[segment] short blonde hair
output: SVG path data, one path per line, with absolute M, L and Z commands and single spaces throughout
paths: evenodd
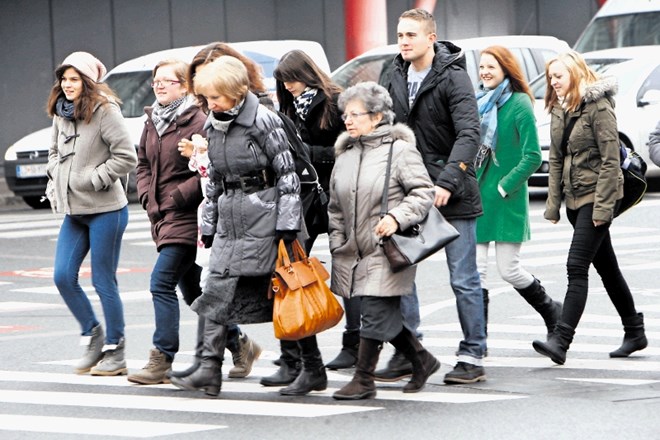
M 200 68 L 195 77 L 194 82 L 194 88 L 195 94 L 208 96 L 216 93 L 237 101 L 244 99 L 248 92 L 249 86 L 249 79 L 247 70 L 244 64 L 236 58 L 231 56 L 221 56 L 208 64 Z

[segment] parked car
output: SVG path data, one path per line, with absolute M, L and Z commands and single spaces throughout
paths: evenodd
M 629 148 L 638 152 L 648 165 L 647 178 L 660 177 L 660 169 L 649 160 L 648 141 L 650 132 L 656 125 L 660 116 L 660 46 L 638 46 L 590 52 L 583 54 L 586 61 L 597 73 L 616 77 L 618 82 L 618 92 L 615 96 L 615 109 L 620 141 Z M 546 88 L 546 79 L 544 73 L 529 84 L 536 99 L 535 110 L 539 135 L 543 156 L 543 163 L 539 170 L 530 179 L 530 185 L 547 186 L 548 156 L 550 141 L 550 117 L 544 108 L 544 99 Z
M 135 58 L 120 64 L 108 72 L 104 80 L 117 94 L 122 101 L 122 112 L 136 147 L 138 146 L 145 120 L 144 107 L 152 105 L 155 101 L 155 96 L 150 85 L 153 67 L 163 59 L 175 58 L 189 62 L 203 46 L 191 46 L 160 51 Z M 5 178 L 9 188 L 15 195 L 23 198 L 26 203 L 34 208 L 48 208 L 48 202 L 41 202 L 47 183 L 46 168 L 52 128 L 48 127 L 34 132 L 22 138 L 9 147 L 5 155 Z M 314 41 L 296 40 L 272 40 L 230 43 L 230 45 L 262 66 L 266 87 L 275 99 L 275 80 L 272 74 L 281 57 L 290 50 L 297 49 L 305 51 L 316 63 L 323 70 L 330 74 L 329 64 L 324 50 L 320 44 Z M 129 199 L 136 201 L 135 172 L 128 176 L 127 186 Z
M 648 45 L 660 45 L 660 0 L 608 0 L 601 8 L 586 27 L 574 46 L 576 51 L 582 53 L 613 48 Z
M 556 54 L 569 50 L 570 46 L 565 41 L 549 36 L 541 36 L 526 35 L 522 36 L 498 36 L 451 40 L 465 52 L 467 69 L 475 89 L 479 81 L 478 67 L 481 50 L 492 45 L 500 45 L 509 48 L 517 58 L 528 81 L 534 78 L 544 71 L 546 61 Z M 381 82 L 391 65 L 392 60 L 399 52 L 397 44 L 392 44 L 370 50 L 354 58 L 333 71 L 332 76 L 333 81 L 342 87 L 346 88 L 363 81 L 374 81 Z

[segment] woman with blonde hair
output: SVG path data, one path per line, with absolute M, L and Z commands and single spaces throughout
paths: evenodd
M 210 164 L 209 181 L 201 226 L 202 240 L 211 247 L 208 277 L 201 296 L 192 304 L 192 309 L 205 318 L 201 366 L 185 378 L 172 377 L 171 382 L 181 389 L 204 390 L 207 395 L 218 396 L 221 386 L 221 369 L 227 337 L 227 326 L 231 324 L 272 322 L 272 300 L 268 300 L 268 291 L 277 256 L 278 241 L 292 242 L 303 228 L 299 193 L 300 185 L 286 137 L 278 116 L 258 103 L 258 99 L 249 89 L 248 71 L 240 60 L 229 56 L 222 56 L 197 71 L 194 81 L 195 93 L 204 97 L 208 105 L 209 113 L 206 123 Z M 316 385 L 314 389 L 325 389 L 327 381 Z M 315 346 L 319 364 L 321 369 L 320 353 Z
M 547 88 L 545 98 L 546 109 L 551 113 L 551 137 L 548 194 L 544 217 L 553 223 L 559 222 L 562 195 L 566 206 L 566 215 L 574 230 L 567 260 L 568 285 L 561 316 L 547 342 L 537 340 L 533 342 L 534 349 L 558 364 L 564 364 L 567 352 L 586 304 L 589 287 L 589 268 L 592 263 L 601 278 L 604 286 L 623 323 L 625 333 L 622 346 L 610 353 L 610 357 L 625 357 L 647 346 L 642 313 L 637 312 L 630 289 L 621 272 L 612 244 L 609 230 L 623 196 L 623 178 L 620 166 L 619 140 L 614 105 L 614 96 L 617 90 L 615 79 L 611 77 L 600 78 L 586 63 L 582 56 L 573 50 L 549 60 L 546 66 Z

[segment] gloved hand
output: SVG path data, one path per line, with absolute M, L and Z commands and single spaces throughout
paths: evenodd
M 212 244 L 214 239 L 214 235 L 202 235 L 201 240 L 203 244 L 204 242 L 204 247 L 207 248 L 207 249 L 212 247 Z
M 290 245 L 297 237 L 297 232 L 295 231 L 276 231 L 276 241 L 279 242 L 280 240 L 284 240 L 285 244 Z

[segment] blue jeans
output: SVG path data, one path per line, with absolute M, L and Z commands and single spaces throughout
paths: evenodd
M 125 324 L 116 275 L 119 260 L 122 238 L 128 222 L 128 207 L 119 210 L 100 214 L 78 215 L 65 215 L 58 238 L 55 255 L 54 272 L 54 282 L 67 306 L 80 324 L 82 335 L 90 336 L 93 328 L 99 324 L 89 300 L 79 283 L 79 271 L 85 257 L 91 250 L 91 263 L 92 283 L 100 299 L 106 323 L 105 344 L 117 344 L 124 335 Z
M 150 289 L 154 306 L 155 318 L 155 330 L 153 336 L 153 345 L 160 351 L 166 355 L 169 360 L 173 360 L 179 348 L 179 325 L 180 313 L 176 286 L 178 285 L 186 302 L 190 304 L 201 295 L 200 279 L 201 269 L 195 262 L 197 249 L 195 245 L 168 244 L 162 247 L 151 275 Z
M 445 247 L 451 286 L 455 295 L 459 320 L 465 338 L 459 343 L 458 360 L 464 362 L 475 365 L 483 365 L 483 356 L 486 350 L 485 322 L 481 284 L 476 262 L 476 219 L 453 219 L 448 221 L 460 232 L 461 236 Z M 401 307 L 406 327 L 415 333 L 419 322 L 419 309 L 416 291 L 413 295 L 403 296 Z

